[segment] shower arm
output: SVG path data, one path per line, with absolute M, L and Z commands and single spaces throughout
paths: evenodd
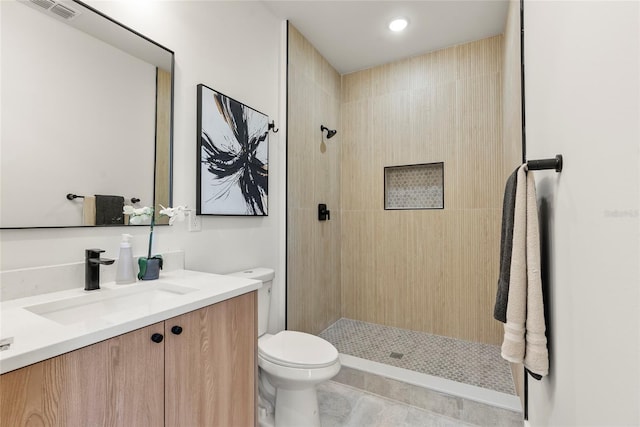
M 329 139 L 336 135 L 337 131 L 338 130 L 332 130 L 323 125 L 321 125 L 320 130 L 321 128 L 321 132 L 327 131 L 327 139 Z

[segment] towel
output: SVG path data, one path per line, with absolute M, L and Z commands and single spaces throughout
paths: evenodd
M 517 174 L 519 167 L 509 177 L 506 183 L 503 202 L 502 229 L 501 234 L 500 259 L 500 268 L 495 306 L 494 307 L 494 318 L 504 323 L 506 322 L 506 316 L 508 297 L 510 272 L 512 251 L 515 204 L 516 190 L 516 182 Z
M 91 226 L 96 225 L 96 198 L 93 196 L 85 196 L 83 200 L 83 224 L 81 225 L 87 226 Z
M 513 224 L 512 250 L 506 316 L 504 327 L 504 338 L 502 346 L 502 358 L 514 363 L 524 363 L 525 368 L 537 375 L 544 376 L 548 374 L 548 353 L 546 344 L 545 325 L 540 266 L 540 249 L 535 182 L 532 173 L 527 174 L 526 165 L 522 165 L 517 171 L 515 205 Z
M 527 266 L 527 302 L 526 331 L 526 343 L 524 365 L 531 373 L 543 376 L 547 376 L 549 363 L 548 356 L 542 287 L 540 251 L 540 241 L 535 182 L 532 173 L 527 173 L 527 233 L 526 244 Z
M 525 351 L 526 294 L 527 283 L 526 270 L 526 173 L 524 164 L 518 169 L 517 176 L 515 204 L 511 263 L 510 270 L 510 280 L 508 294 L 507 313 L 506 311 L 507 321 L 504 325 L 504 338 L 502 346 L 502 357 L 513 363 L 523 363 Z
M 96 214 L 95 225 L 124 224 L 124 216 L 123 212 L 124 202 L 124 197 L 120 196 L 104 195 L 95 195 L 96 205 Z

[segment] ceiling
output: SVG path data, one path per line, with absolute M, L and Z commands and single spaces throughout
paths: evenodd
M 316 48 L 333 66 L 341 75 L 454 45 L 492 36 L 503 33 L 507 14 L 508 0 L 474 0 L 468 1 L 446 0 L 392 1 L 369 1 L 363 0 L 349 1 L 310 0 L 284 1 L 263 0 L 267 7 L 279 18 L 289 20 Z M 402 33 L 392 33 L 387 26 L 392 19 L 401 16 L 409 19 L 409 26 Z

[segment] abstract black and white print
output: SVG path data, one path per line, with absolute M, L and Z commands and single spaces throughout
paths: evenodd
M 204 85 L 198 85 L 198 176 L 197 213 L 204 215 L 243 215 L 264 216 L 268 214 L 268 117 L 257 111 Z

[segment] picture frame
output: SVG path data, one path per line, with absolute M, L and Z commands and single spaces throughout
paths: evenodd
M 203 84 L 197 84 L 197 199 L 196 214 L 201 215 L 268 216 L 268 151 L 269 133 L 268 116 L 242 103 Z

